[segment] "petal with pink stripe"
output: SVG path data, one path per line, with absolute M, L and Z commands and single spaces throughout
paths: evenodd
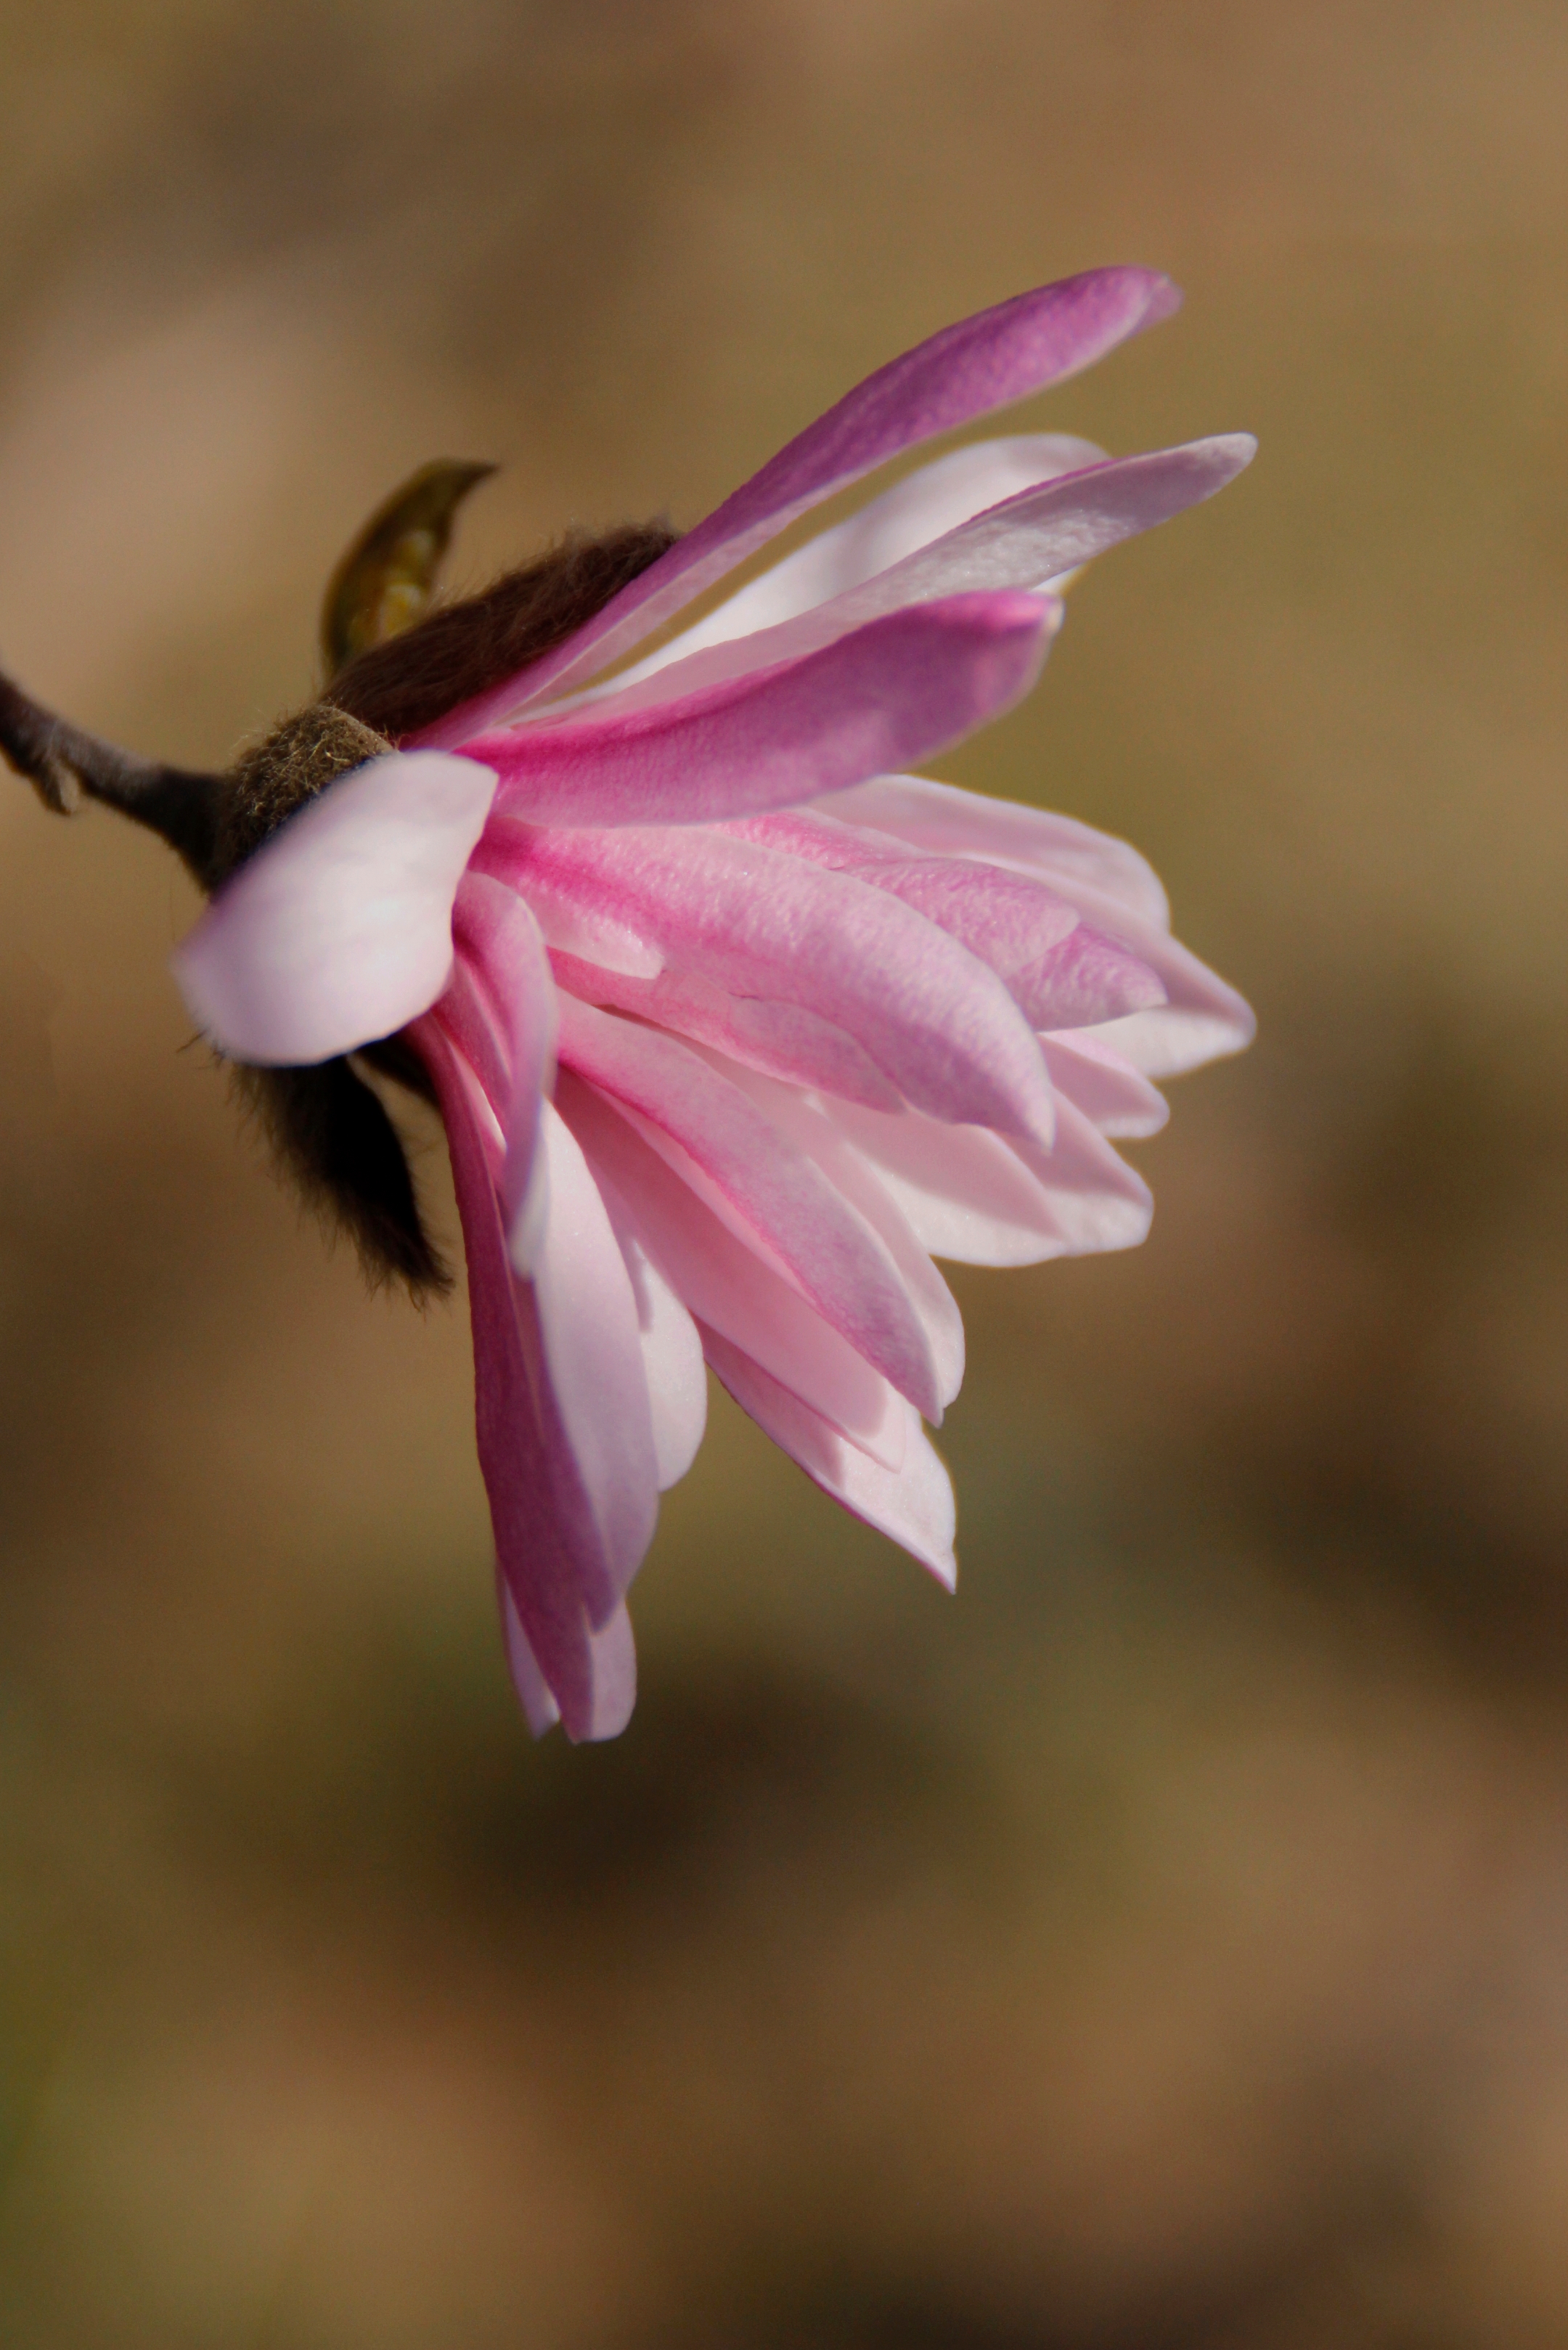
M 701 829 L 542 830 L 497 818 L 479 851 L 482 866 L 523 892 L 550 940 L 559 910 L 570 924 L 602 913 L 638 933 L 671 965 L 708 981 L 732 997 L 796 1004 L 850 1035 L 907 1101 L 938 1118 L 994 1127 L 1049 1142 L 1053 1100 L 1036 1038 L 1000 978 L 961 944 L 890 893 L 766 847 Z
M 774 1267 L 858 1353 L 934 1421 L 942 1414 L 940 1384 L 922 1321 L 882 1240 L 808 1156 L 804 1155 L 746 1093 L 681 1041 L 566 999 L 562 1005 L 561 1062 L 609 1095 L 642 1137 L 736 1236 Z
M 497 1128 L 473 1076 L 437 1017 L 426 1015 L 412 1037 L 435 1083 L 446 1127 L 468 1267 L 474 1350 L 476 1435 L 502 1572 L 530 1656 L 573 1738 L 606 1735 L 604 1649 L 596 1649 L 595 1633 L 614 1618 L 617 1601 L 584 1540 L 589 1526 L 581 1492 L 556 1429 L 543 1418 L 537 1327 L 529 1324 L 533 1293 L 516 1281 L 508 1260 L 495 1187 L 503 1153 Z M 597 1588 L 599 1602 L 591 1618 L 584 1585 Z
M 479 735 L 464 751 L 501 775 L 500 807 L 534 824 L 585 827 L 710 822 L 806 799 L 944 749 L 1020 700 L 1034 681 L 1046 650 L 1048 610 L 1036 597 L 1012 593 L 955 597 L 879 618 L 815 651 L 628 714 L 613 700 L 558 721 Z
M 904 1407 L 888 1384 L 784 1281 L 733 1234 L 600 1092 L 564 1067 L 557 1084 L 556 1104 L 584 1149 L 597 1180 L 627 1227 L 691 1314 L 743 1345 L 775 1378 L 834 1423 L 850 1440 L 892 1469 L 900 1465 L 904 1449 Z
M 1148 862 L 1132 846 L 1074 818 L 909 775 L 885 775 L 817 802 L 822 814 L 899 839 L 929 854 L 978 858 L 1033 872 L 1074 900 L 1079 885 L 1096 889 L 1141 923 L 1168 929 L 1169 909 L 1163 888 Z
M 605 693 L 619 712 L 645 708 L 787 659 L 802 659 L 886 614 L 954 596 L 1012 590 L 1041 592 L 1044 582 L 1069 573 L 1116 544 L 1162 523 L 1225 487 L 1256 453 L 1251 435 L 1231 434 L 1097 464 L 1030 487 L 972 517 L 869 578 L 773 627 L 710 645 L 637 681 L 613 681 Z
M 1038 434 L 992 439 L 956 450 L 921 467 L 725 598 L 715 609 L 609 681 L 587 690 L 593 699 L 621 691 L 698 651 L 774 627 L 858 586 L 983 511 L 1041 483 L 1106 461 L 1106 453 L 1096 444 L 1069 435 Z
M 739 1406 L 835 1500 L 905 1548 L 950 1590 L 956 1583 L 957 1568 L 953 1550 L 956 1518 L 950 1479 L 910 1409 L 908 1447 L 901 1468 L 891 1472 L 846 1442 L 830 1424 L 768 1375 L 738 1347 L 711 1331 L 703 1332 L 711 1367 Z
M 846 871 L 901 899 L 961 942 L 998 974 L 1035 1030 L 1065 1029 L 1104 1022 L 1165 1002 L 1164 987 L 1147 964 L 1113 941 L 1081 921 L 1076 906 L 1030 876 L 969 858 L 912 857 L 898 840 L 808 811 L 790 810 L 727 826 L 726 837 L 753 839 L 831 870 Z
M 1138 267 L 1095 270 L 1028 292 L 944 329 L 874 373 L 810 426 L 552 655 L 452 712 L 418 739 L 432 748 L 463 742 L 546 691 L 565 691 L 618 658 L 815 504 L 923 442 L 973 421 L 1085 369 L 1130 335 L 1172 313 L 1181 297 L 1167 277 Z

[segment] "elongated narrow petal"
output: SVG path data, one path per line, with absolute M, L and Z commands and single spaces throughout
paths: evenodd
M 1082 1031 L 1042 1037 L 1042 1045 L 1053 1085 L 1058 1095 L 1073 1103 L 1102 1133 L 1111 1138 L 1142 1139 L 1159 1131 L 1168 1120 L 1168 1104 L 1146 1077 L 1104 1040 L 1103 1035 Z
M 1047 1189 L 1001 1137 L 974 1126 L 949 1126 L 909 1113 L 895 1118 L 845 1102 L 832 1104 L 833 1124 L 868 1163 L 920 1243 L 932 1255 L 956 1262 L 998 1266 L 1033 1264 L 1066 1253 L 1069 1248 Z
M 782 660 L 805 658 L 885 614 L 954 596 L 1033 590 L 1218 492 L 1251 461 L 1257 445 L 1250 434 L 1233 434 L 1102 463 L 1023 490 L 836 596 L 770 628 L 700 650 L 639 682 L 612 685 L 608 698 L 618 713 L 646 708 Z
M 663 1492 L 686 1474 L 700 1446 L 706 1424 L 707 1384 L 700 1335 L 690 1314 L 641 1246 L 617 1195 L 601 1194 L 622 1251 L 636 1303 L 652 1421 L 659 1488 Z
M 1059 1102 L 1056 1137 L 1049 1153 L 1025 1141 L 1010 1144 L 1045 1193 L 1064 1253 L 1076 1255 L 1137 1246 L 1147 1236 L 1152 1214 L 1152 1196 L 1141 1177 L 1121 1159 L 1089 1119 L 1069 1101 Z
M 1093 888 L 1142 924 L 1168 929 L 1169 910 L 1164 889 L 1147 861 L 1128 844 L 1071 817 L 908 775 L 886 775 L 818 801 L 820 811 L 847 824 L 866 827 L 930 854 L 979 859 L 1031 871 L 1076 902 L 1079 885 Z
M 588 1633 L 585 1665 L 586 1694 L 566 1732 L 577 1742 L 602 1741 L 618 1736 L 629 1721 L 636 1699 L 636 1655 L 629 1617 L 622 1605 L 601 1629 Z M 516 1692 L 534 1736 L 542 1736 L 561 1719 L 561 1711 L 526 1638 L 509 1581 L 498 1572 L 498 1596 L 506 1653 Z
M 850 1345 L 933 1421 L 940 1418 L 944 1398 L 924 1328 L 897 1267 L 877 1232 L 753 1099 L 696 1052 L 678 1040 L 568 1000 L 563 1004 L 562 1062 L 610 1095 L 639 1132 L 732 1231 L 772 1263 Z
M 1167 932 L 1127 917 L 1111 897 L 1080 882 L 1075 894 L 1085 915 L 1127 946 L 1155 974 L 1165 993 L 1166 1003 L 1153 1009 L 1131 1012 L 1098 1026 L 1094 1033 L 1144 1075 L 1152 1078 L 1169 1077 L 1244 1048 L 1255 1032 L 1255 1017 L 1244 999 Z
M 392 1034 L 428 1008 L 445 986 L 452 963 L 452 911 L 455 892 L 494 796 L 495 775 L 472 762 L 432 754 L 393 754 L 351 771 L 307 805 L 239 869 L 175 952 L 171 964 L 191 1014 L 223 1052 L 253 1064 L 295 1066 L 317 1063 Z
M 912 775 L 887 775 L 819 801 L 820 812 L 938 854 L 1015 865 L 1068 896 L 1089 923 L 1123 945 L 1155 974 L 1167 996 L 1164 1005 L 1121 1015 L 1096 1033 L 1147 1077 L 1169 1077 L 1245 1047 L 1256 1029 L 1253 1015 L 1241 997 L 1168 935 L 1169 912 L 1164 890 L 1145 860 L 1127 845 L 1067 817 L 969 793 Z
M 670 965 L 705 979 L 732 996 L 795 1003 L 850 1035 L 906 1099 L 937 1118 L 987 1125 L 1050 1141 L 1051 1095 L 1035 1037 L 1000 979 L 954 939 L 890 894 L 758 845 L 697 829 L 545 832 L 497 818 L 479 852 L 485 868 L 523 891 L 550 939 L 558 905 L 573 921 L 584 907 L 622 921 L 654 947 Z
M 596 1549 L 611 1593 L 618 1600 L 639 1566 L 654 1531 L 659 1487 L 652 1419 L 637 1303 L 624 1254 L 578 1144 L 549 1102 L 541 1112 L 540 1144 L 548 1170 L 548 1209 L 542 1243 L 535 1248 L 532 1284 L 541 1348 L 540 1370 L 548 1388 L 546 1417 L 558 1446 L 565 1448 L 591 1515 Z M 590 1614 L 600 1621 L 597 1595 L 589 1591 Z
M 714 1063 L 763 1107 L 771 1124 L 817 1164 L 838 1193 L 873 1227 L 896 1265 L 912 1307 L 920 1318 L 940 1380 L 939 1401 L 944 1408 L 959 1392 L 964 1370 L 964 1334 L 957 1304 L 896 1201 L 867 1160 L 849 1143 L 836 1120 L 831 1104 L 809 1098 L 797 1086 L 786 1085 L 713 1055 Z
M 606 1593 L 597 1626 L 585 1597 L 584 1541 L 588 1517 L 566 1451 L 541 1414 L 538 1333 L 528 1322 L 533 1293 L 515 1280 L 508 1258 L 495 1187 L 502 1151 L 482 1095 L 438 1019 L 427 1014 L 413 1035 L 437 1088 L 446 1127 L 467 1261 L 474 1347 L 476 1432 L 501 1569 L 530 1655 L 571 1737 L 605 1735 L 605 1674 L 593 1637 L 615 1614 L 615 1596 Z
M 500 1197 L 515 1268 L 525 1274 L 532 1269 L 532 1253 L 542 1237 L 547 1198 L 547 1168 L 535 1150 L 542 1101 L 553 1076 L 556 1028 L 556 993 L 543 938 L 526 905 L 512 891 L 484 875 L 470 872 L 460 886 L 453 911 L 453 933 L 459 957 L 452 982 L 441 1000 L 442 1020 L 476 1072 L 507 1142 Z
M 1011 594 L 952 598 L 881 618 L 815 652 L 628 715 L 613 701 L 556 723 L 486 734 L 467 749 L 502 776 L 501 806 L 535 824 L 590 827 L 711 821 L 807 799 L 944 748 L 1018 701 L 1033 682 L 1047 645 L 1046 609 L 1036 598 Z
M 602 1191 L 620 1202 L 617 1212 L 691 1314 L 742 1344 L 775 1377 L 872 1456 L 897 1469 L 904 1454 L 903 1410 L 888 1384 L 776 1274 L 740 1241 L 597 1090 L 563 1068 L 557 1086 L 557 1106 L 583 1146 Z
M 831 870 L 846 871 L 910 904 L 996 972 L 1035 1030 L 1063 1030 L 1106 1021 L 1165 1002 L 1164 989 L 1150 969 L 1125 948 L 1083 923 L 1073 902 L 1028 875 L 976 860 L 910 856 L 901 842 L 811 811 L 785 811 L 725 827 L 727 837 L 754 840 Z
M 950 452 L 921 467 L 725 598 L 715 609 L 605 685 L 589 690 L 597 696 L 623 690 L 698 651 L 775 626 L 859 586 L 973 516 L 1039 484 L 1105 461 L 1106 453 L 1094 443 L 1065 434 L 1032 434 L 992 439 Z
M 558 652 L 452 714 L 421 739 L 433 747 L 455 745 L 545 691 L 565 691 L 618 658 L 816 504 L 911 448 L 1033 394 L 1085 368 L 1132 333 L 1170 314 L 1180 296 L 1166 276 L 1145 269 L 1119 267 L 1093 271 L 1022 295 L 941 331 L 871 375 L 793 442 L 628 588 Z
M 829 1423 L 767 1374 L 740 1348 L 715 1332 L 704 1331 L 704 1342 L 711 1367 L 741 1408 L 834 1499 L 909 1552 L 950 1590 L 956 1583 L 954 1500 L 948 1473 L 912 1414 L 902 1467 L 891 1472 L 846 1442 Z
M 900 1092 L 848 1032 L 805 1006 L 731 995 L 706 978 L 673 970 L 650 980 L 631 977 L 551 949 L 551 964 L 561 987 L 582 1002 L 629 1013 L 647 1023 L 715 1047 L 732 1060 L 796 1085 L 811 1086 L 876 1108 L 896 1111 L 902 1107 Z
M 539 1137 L 540 1230 L 530 1237 L 529 1286 L 516 1289 L 512 1302 L 536 1423 L 550 1465 L 551 1503 L 593 1623 L 602 1620 L 632 1579 L 653 1534 L 657 1490 L 652 1420 L 636 1300 L 620 1246 L 576 1143 L 546 1101 L 531 1108 Z M 448 1035 L 452 1011 L 478 991 L 449 991 L 434 1018 Z M 504 1217 L 509 1148 L 497 1176 L 497 1211 Z M 502 1072 L 502 1103 L 511 1087 L 511 1072 Z M 493 1133 L 501 1131 L 492 1100 Z

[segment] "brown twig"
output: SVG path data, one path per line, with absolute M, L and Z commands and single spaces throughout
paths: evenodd
M 42 708 L 0 673 L 0 750 L 16 771 L 33 784 L 44 804 L 63 816 L 76 813 L 82 792 L 153 830 L 180 854 L 199 881 L 209 886 L 222 801 L 223 779 L 215 775 L 189 771 L 140 758 L 78 728 Z

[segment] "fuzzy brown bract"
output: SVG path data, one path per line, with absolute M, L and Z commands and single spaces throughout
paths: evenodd
M 558 546 L 472 597 L 437 607 L 411 628 L 355 657 L 330 682 L 325 691 L 327 702 L 395 741 L 419 731 L 537 660 L 574 634 L 676 541 L 668 525 L 654 523 L 621 526 L 599 535 L 570 533 Z
M 265 739 L 242 754 L 223 777 L 225 788 L 220 803 L 208 888 L 214 890 L 294 813 L 340 775 L 393 749 L 393 743 L 328 702 L 316 702 L 280 723 Z

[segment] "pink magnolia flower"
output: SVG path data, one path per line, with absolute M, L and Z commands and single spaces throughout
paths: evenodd
M 449 1139 L 472 1294 L 479 1453 L 493 1517 L 506 1646 L 529 1722 L 587 1739 L 617 1733 L 632 1708 L 636 1668 L 625 1595 L 652 1536 L 659 1493 L 686 1471 L 704 1430 L 705 1367 L 823 1489 L 952 1583 L 954 1513 L 949 1478 L 926 1435 L 961 1384 L 963 1331 L 933 1257 L 1002 1266 L 1138 1242 L 1151 1202 L 1111 1139 L 1151 1134 L 1167 1114 L 1153 1083 L 1248 1042 L 1248 1007 L 1171 937 L 1162 888 L 1134 850 L 1068 817 L 983 798 L 907 774 L 1028 691 L 1063 614 L 1056 586 L 1089 556 L 1212 494 L 1249 462 L 1253 443 L 1239 434 L 1115 462 L 1076 439 L 1035 433 L 964 446 L 903 479 L 631 665 L 611 668 L 809 507 L 915 446 L 1069 375 L 1176 306 L 1162 277 L 1117 268 L 1049 286 L 946 330 L 868 379 L 548 654 L 331 784 L 239 867 L 175 958 L 190 1009 L 224 1054 L 262 1066 L 318 1063 L 402 1032 L 432 1079 Z

